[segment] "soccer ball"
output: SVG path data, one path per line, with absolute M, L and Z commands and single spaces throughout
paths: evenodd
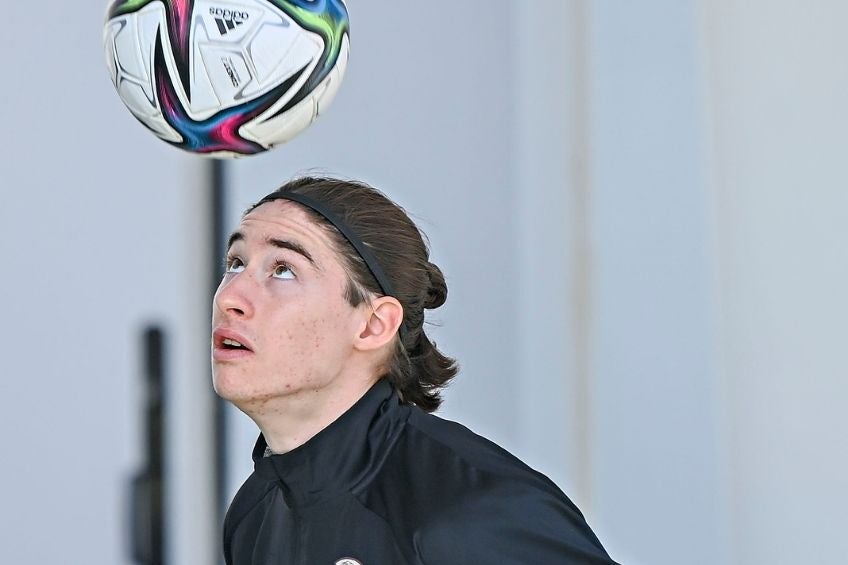
M 158 137 L 188 151 L 216 157 L 244 156 L 259 153 L 293 138 L 323 112 L 334 97 L 343 77 L 349 54 L 349 16 L 343 0 L 117 0 L 110 3 L 103 34 L 108 68 L 117 92 L 132 114 Z

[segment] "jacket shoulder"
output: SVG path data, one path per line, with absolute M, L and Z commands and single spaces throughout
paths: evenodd
M 410 550 L 421 563 L 445 565 L 475 563 L 521 564 L 532 563 L 539 565 L 570 563 L 613 564 L 578 509 L 554 483 L 499 446 L 459 424 L 413 409 L 402 437 L 395 445 L 380 474 L 361 498 L 364 504 L 385 517 L 395 530 L 396 539 L 415 540 Z

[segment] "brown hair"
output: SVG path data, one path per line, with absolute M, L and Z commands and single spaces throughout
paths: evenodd
M 424 331 L 424 309 L 436 309 L 446 301 L 447 287 L 441 270 L 430 261 L 426 238 L 403 209 L 378 190 L 364 183 L 323 177 L 301 177 L 287 183 L 252 206 L 247 213 L 264 203 L 280 198 L 281 193 L 297 193 L 322 204 L 345 223 L 373 253 L 391 283 L 393 295 L 402 305 L 404 314 L 402 325 L 385 376 L 406 403 L 413 404 L 428 412 L 434 411 L 441 403 L 440 390 L 456 375 L 458 368 L 455 360 L 442 354 Z M 344 296 L 353 307 L 366 301 L 370 294 L 383 295 L 380 286 L 361 256 L 340 232 L 325 217 L 306 207 L 302 207 L 314 221 L 328 230 L 350 278 Z

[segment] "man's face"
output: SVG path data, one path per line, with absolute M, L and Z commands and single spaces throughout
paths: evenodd
M 344 299 L 347 276 L 324 228 L 314 223 L 299 206 L 283 199 L 263 204 L 245 216 L 232 238 L 228 252 L 226 272 L 214 298 L 212 351 L 214 388 L 219 395 L 241 407 L 279 397 L 323 391 L 336 383 L 352 351 L 352 345 L 363 316 Z

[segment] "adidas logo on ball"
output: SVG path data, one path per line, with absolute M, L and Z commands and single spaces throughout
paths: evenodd
M 243 24 L 249 17 L 249 13 L 245 11 L 241 11 L 211 7 L 208 12 L 214 17 L 221 36 L 225 35 L 236 27 Z

